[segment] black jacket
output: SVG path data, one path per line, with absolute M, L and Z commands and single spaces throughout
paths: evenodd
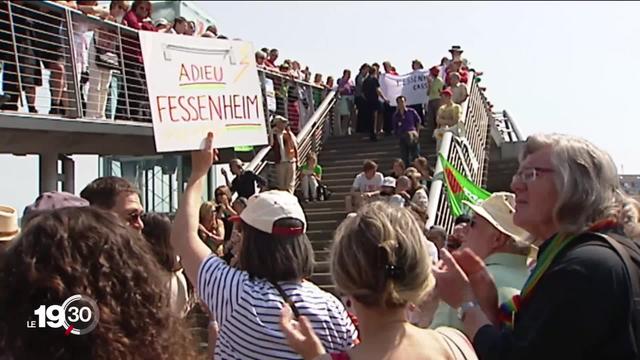
M 586 359 L 601 360 L 605 359 L 626 360 L 639 359 L 640 354 L 634 354 L 632 347 L 632 333 L 629 326 L 630 288 L 628 274 L 622 260 L 606 242 L 593 234 L 582 234 L 559 253 L 522 306 L 515 319 L 514 330 L 499 330 L 489 325 L 480 328 L 474 339 L 474 346 L 481 360 L 519 360 Z M 545 249 L 542 245 L 539 254 Z

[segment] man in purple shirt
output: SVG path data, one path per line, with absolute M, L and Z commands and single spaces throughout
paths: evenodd
M 393 116 L 393 126 L 394 132 L 400 141 L 401 157 L 406 164 L 410 164 L 418 157 L 420 152 L 419 141 L 419 130 L 421 119 L 418 113 L 414 109 L 406 107 L 406 98 L 402 95 L 396 98 L 397 106 L 397 110 Z

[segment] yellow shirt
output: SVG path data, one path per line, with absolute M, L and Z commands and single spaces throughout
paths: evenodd
M 462 116 L 462 108 L 459 104 L 453 103 L 449 105 L 447 104 L 441 106 L 438 110 L 436 122 L 439 127 L 449 126 L 450 127 L 455 125 L 461 120 Z

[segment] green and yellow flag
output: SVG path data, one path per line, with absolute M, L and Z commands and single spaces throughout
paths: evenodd
M 447 197 L 450 207 L 452 215 L 455 217 L 468 212 L 468 207 L 461 202 L 465 200 L 473 204 L 475 204 L 488 198 L 492 194 L 477 185 L 458 171 L 453 165 L 446 160 L 442 154 L 438 154 L 439 158 L 443 165 L 444 180 L 446 185 Z

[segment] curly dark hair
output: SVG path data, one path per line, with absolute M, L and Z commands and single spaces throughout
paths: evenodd
M 61 209 L 42 214 L 32 220 L 8 250 L 0 256 L 0 354 L 13 359 L 124 359 L 137 358 L 160 359 L 191 359 L 196 357 L 195 348 L 183 321 L 171 315 L 166 284 L 161 277 L 161 269 L 151 254 L 147 244 L 138 233 L 130 229 L 112 214 L 98 209 L 86 207 Z M 60 305 L 73 294 L 81 294 L 93 298 L 99 307 L 100 317 L 98 325 L 91 333 L 81 336 L 63 336 L 62 329 L 28 329 L 25 325 L 28 320 L 32 320 L 34 309 L 41 305 Z

